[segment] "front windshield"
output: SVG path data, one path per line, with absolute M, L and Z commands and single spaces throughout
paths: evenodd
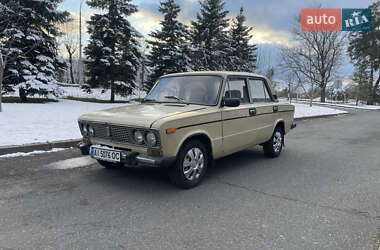
M 149 94 L 145 99 L 151 101 L 164 102 L 178 102 L 194 104 L 209 105 L 216 105 L 219 91 L 222 82 L 222 78 L 218 76 L 177 76 L 173 77 L 165 77 L 159 80 L 159 81 L 153 90 Z

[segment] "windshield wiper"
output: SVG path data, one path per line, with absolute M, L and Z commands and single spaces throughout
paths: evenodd
M 159 102 L 157 100 L 153 99 L 144 99 L 140 102 Z
M 182 103 L 186 104 L 186 102 L 182 99 L 176 96 L 165 96 L 165 98 L 170 99 L 174 99 Z

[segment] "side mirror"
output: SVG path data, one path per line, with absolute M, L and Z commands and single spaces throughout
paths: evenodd
M 278 98 L 277 94 L 273 94 L 274 99 L 277 100 L 278 100 Z
M 231 107 L 238 107 L 240 104 L 240 99 L 238 98 L 224 98 L 224 106 Z

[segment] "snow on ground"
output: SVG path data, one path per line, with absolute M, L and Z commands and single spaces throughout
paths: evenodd
M 300 118 L 313 117 L 327 115 L 335 115 L 348 113 L 348 112 L 340 110 L 323 107 L 317 106 L 315 105 L 311 107 L 308 104 L 292 103 L 295 107 L 295 118 Z
M 328 103 L 324 103 L 318 102 L 315 104 L 322 105 L 332 106 L 339 107 L 350 108 L 366 110 L 380 110 L 380 106 L 374 105 L 366 105 L 362 104 L 357 106 L 356 105 L 348 104 Z
M 110 90 L 104 90 L 100 88 L 98 89 L 91 89 L 90 93 L 86 92 L 86 90 L 79 88 L 79 86 L 68 85 L 66 86 L 61 86 L 60 85 L 59 90 L 56 91 L 60 93 L 60 98 L 74 97 L 77 98 L 93 98 L 101 100 L 110 100 Z M 115 96 L 115 100 L 124 100 L 126 101 L 134 99 L 143 98 L 146 96 L 146 92 L 138 89 L 134 89 L 132 94 L 130 96 L 124 97 L 120 96 L 116 94 Z M 5 96 L 19 96 L 18 89 L 15 92 L 6 94 Z M 50 94 L 48 97 L 52 99 L 56 99 L 56 97 Z M 40 97 L 42 98 L 44 96 L 35 95 L 35 97 Z
M 3 112 L 0 112 L 0 146 L 9 145 L 19 145 L 32 143 L 72 139 L 77 139 L 81 137 L 77 122 L 78 117 L 83 114 L 93 111 L 120 106 L 127 104 L 106 104 L 82 102 L 66 100 L 61 100 L 57 103 L 37 104 L 27 104 L 7 103 L 3 104 Z
M 3 104 L 3 112 L 0 113 L 0 146 L 18 145 L 41 142 L 74 139 L 79 139 L 81 136 L 77 122 L 78 117 L 83 114 L 89 112 L 114 107 L 126 105 L 127 104 L 107 104 L 83 102 L 65 100 L 61 100 L 57 103 L 37 104 L 27 104 L 7 103 Z M 295 117 L 298 118 L 347 113 L 347 112 L 325 107 L 315 106 L 311 108 L 305 104 L 300 104 L 296 103 Z
M 91 93 L 88 93 L 82 89 L 81 89 L 77 87 L 68 86 L 66 87 L 60 87 L 60 89 L 64 91 L 63 95 L 60 97 L 67 97 L 88 98 L 95 98 L 101 100 L 110 100 L 110 90 L 97 89 L 93 89 L 92 88 Z M 115 95 L 115 100 L 128 100 L 140 98 L 144 98 L 146 96 L 146 92 L 136 89 L 134 89 L 132 95 L 131 95 L 127 97 L 122 97 L 118 95 Z
M 53 149 L 46 151 L 41 150 L 37 150 L 30 152 L 26 153 L 22 152 L 12 153 L 10 154 L 0 155 L 0 158 L 8 158 L 19 157 L 30 156 L 40 154 L 50 153 L 53 152 L 57 152 L 62 151 L 67 149 L 61 148 L 53 148 Z

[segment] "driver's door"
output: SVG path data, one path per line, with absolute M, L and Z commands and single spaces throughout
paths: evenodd
M 255 140 L 255 131 L 250 121 L 252 116 L 250 114 L 251 105 L 247 83 L 247 79 L 243 77 L 232 77 L 227 80 L 223 96 L 225 98 L 239 98 L 241 103 L 239 107 L 222 107 L 223 147 L 224 154 L 228 154 L 236 152 L 241 150 L 252 144 Z

